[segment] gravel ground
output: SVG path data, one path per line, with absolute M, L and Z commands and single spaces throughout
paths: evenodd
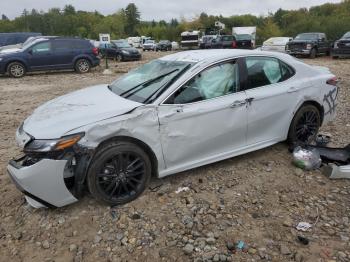
M 165 53 L 145 53 L 142 61 L 112 64 L 113 75 L 101 75 L 102 68 L 97 68 L 87 75 L 78 75 L 72 72 L 33 74 L 21 79 L 0 77 L 0 229 L 0 261 L 209 261 L 313 261 L 350 261 L 350 199 L 350 181 L 331 181 L 322 175 L 321 171 L 305 172 L 292 166 L 286 144 L 281 143 L 269 148 L 182 173 L 163 179 L 153 179 L 149 189 L 136 201 L 117 208 L 112 208 L 99 204 L 89 194 L 76 204 L 55 210 L 44 209 L 36 210 L 29 207 L 5 173 L 8 160 L 19 153 L 14 140 L 14 134 L 17 127 L 37 106 L 50 99 L 90 85 L 107 83 L 139 64 Z M 305 62 L 329 67 L 337 76 L 341 77 L 337 119 L 322 129 L 331 133 L 334 145 L 343 146 L 349 143 L 350 119 L 350 60 L 313 59 Z M 314 226 L 307 232 L 296 231 L 295 225 L 302 221 L 309 222 Z M 191 190 L 176 194 L 175 190 L 186 185 Z M 238 240 L 245 243 L 243 250 L 234 249 Z M 310 242 L 306 245 L 298 241 L 298 236 L 307 238 Z

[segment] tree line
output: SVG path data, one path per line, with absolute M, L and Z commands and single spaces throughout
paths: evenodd
M 0 32 L 39 32 L 45 35 L 70 36 L 78 36 L 83 38 L 98 39 L 99 33 L 110 33 L 113 39 L 125 38 L 129 36 L 143 35 L 152 37 L 157 40 L 164 39 L 179 41 L 181 32 L 189 30 L 201 30 L 207 32 L 215 30 L 215 21 L 219 21 L 225 24 L 227 28 L 221 33 L 228 34 L 232 34 L 232 27 L 239 26 L 257 26 L 257 41 L 260 43 L 270 37 L 275 36 L 286 36 L 295 37 L 298 33 L 305 32 L 325 32 L 331 40 L 337 39 L 350 29 L 350 0 L 344 0 L 340 3 L 334 4 L 329 3 L 309 8 L 303 8 L 296 10 L 286 10 L 280 9 L 274 13 L 270 13 L 266 16 L 257 16 L 249 14 L 243 15 L 234 15 L 227 17 L 221 15 L 217 16 L 209 15 L 203 12 L 193 19 L 188 20 L 183 17 L 179 19 L 174 18 L 169 21 L 141 21 L 140 17 L 140 13 L 136 5 L 131 3 L 111 15 L 103 15 L 97 11 L 91 12 L 77 10 L 71 5 L 66 5 L 63 9 L 57 8 L 52 8 L 45 12 L 34 9 L 30 11 L 25 9 L 20 16 L 11 20 L 7 18 L 6 14 L 2 14 L 0 22 Z

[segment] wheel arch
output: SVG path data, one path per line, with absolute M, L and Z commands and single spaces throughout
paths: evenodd
M 308 101 L 304 101 L 299 107 L 297 111 L 296 109 L 294 116 L 298 111 L 299 110 L 301 110 L 299 109 L 306 105 L 312 105 L 314 106 L 319 110 L 321 119 L 321 125 L 323 124 L 324 116 L 324 108 L 321 104 L 314 100 L 306 100 Z
M 138 146 L 144 150 L 150 158 L 152 167 L 152 176 L 158 177 L 158 160 L 155 153 L 154 152 L 146 143 L 136 138 L 127 136 L 114 136 L 103 141 L 98 145 L 95 151 L 96 153 L 101 148 L 106 145 L 112 142 L 129 142 L 134 144 Z
M 15 59 L 8 61 L 5 65 L 5 70 L 7 73 L 8 69 L 8 68 L 10 64 L 15 62 L 23 64 L 27 72 L 28 70 L 29 72 L 29 68 L 26 62 L 25 62 L 20 59 Z

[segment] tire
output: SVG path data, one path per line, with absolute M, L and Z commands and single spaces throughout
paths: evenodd
M 288 134 L 288 143 L 293 144 L 306 143 L 312 141 L 316 136 L 321 125 L 321 115 L 319 109 L 315 106 L 310 104 L 306 104 L 299 109 L 295 115 L 291 123 Z
M 90 62 L 86 59 L 78 59 L 75 64 L 75 71 L 82 74 L 83 73 L 88 73 L 90 71 L 91 67 L 91 66 Z
M 141 195 L 146 188 L 151 178 L 152 168 L 151 162 L 149 156 L 138 146 L 132 143 L 126 142 L 111 142 L 99 150 L 93 159 L 87 174 L 87 182 L 89 190 L 93 197 L 99 201 L 111 205 L 121 205 L 132 201 Z
M 18 62 L 13 62 L 9 64 L 7 68 L 7 71 L 10 76 L 16 78 L 21 78 L 21 77 L 25 76 L 26 72 L 26 68 L 25 67 L 22 63 Z
M 122 62 L 123 60 L 123 58 L 121 54 L 119 54 L 116 56 L 116 60 L 119 62 Z
M 315 59 L 317 54 L 317 50 L 314 48 L 313 48 L 310 53 L 310 57 L 311 59 Z

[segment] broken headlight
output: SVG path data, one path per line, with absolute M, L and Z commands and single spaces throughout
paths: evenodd
M 76 134 L 62 137 L 60 139 L 40 140 L 34 140 L 27 144 L 24 149 L 25 152 L 37 152 L 35 153 L 45 152 L 58 151 L 66 149 L 71 147 L 77 143 L 84 135 L 84 133 L 80 133 Z

